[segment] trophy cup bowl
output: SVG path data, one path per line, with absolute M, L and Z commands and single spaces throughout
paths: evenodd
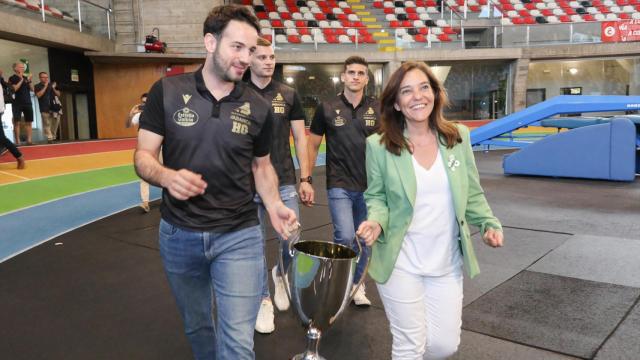
M 356 266 L 360 257 L 353 249 L 343 245 L 322 241 L 304 240 L 306 241 L 290 242 L 290 253 L 292 260 L 287 279 L 290 286 L 285 286 L 288 295 L 298 315 L 307 329 L 307 347 L 306 351 L 293 357 L 294 360 L 325 360 L 318 352 L 319 341 L 322 335 L 336 320 L 349 303 L 356 292 L 351 290 Z M 358 287 L 366 277 L 363 276 Z

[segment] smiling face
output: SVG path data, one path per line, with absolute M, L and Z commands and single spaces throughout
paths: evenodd
M 341 75 L 341 80 L 344 84 L 345 90 L 355 93 L 362 92 L 368 83 L 368 70 L 367 66 L 360 64 L 353 64 L 347 65 L 345 70 Z
M 231 20 L 221 35 L 217 38 L 212 34 L 209 33 L 205 35 L 205 45 L 209 54 L 212 58 L 212 70 L 215 75 L 222 80 L 228 82 L 237 82 L 241 80 L 243 75 L 250 63 L 251 57 L 256 48 L 258 34 L 255 28 L 246 23 L 235 20 Z
M 258 46 L 252 57 L 251 62 L 251 70 L 252 74 L 258 77 L 269 78 L 273 76 L 276 64 L 274 51 L 271 46 Z
M 406 121 L 411 122 L 427 122 L 433 110 L 435 96 L 428 77 L 422 70 L 415 68 L 405 74 L 398 91 L 394 105 L 395 109 L 404 115 Z

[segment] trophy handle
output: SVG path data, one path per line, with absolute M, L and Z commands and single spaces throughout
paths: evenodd
M 360 287 L 364 282 L 365 279 L 368 272 L 368 268 L 370 263 L 371 256 L 367 257 L 367 262 L 361 278 L 356 286 L 351 293 L 349 297 L 349 302 L 351 302 L 355 294 Z M 353 238 L 358 247 L 359 251 L 357 258 L 355 259 L 356 265 L 358 264 L 363 253 L 363 247 L 360 243 L 360 239 L 357 235 Z
M 288 268 L 284 270 L 284 260 L 282 254 L 281 248 L 282 244 L 279 244 L 278 254 L 279 268 L 281 278 L 284 279 L 285 284 L 284 288 L 287 296 L 290 302 L 292 301 L 291 290 L 290 290 L 288 278 L 286 276 L 292 264 L 291 261 Z M 295 225 L 296 227 L 292 230 L 288 240 L 288 252 L 290 257 L 294 257 L 293 247 L 296 243 L 300 241 L 302 228 L 300 223 L 298 221 Z

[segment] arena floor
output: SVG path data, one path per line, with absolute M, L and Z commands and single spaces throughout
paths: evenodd
M 482 245 L 478 235 L 474 236 L 482 273 L 473 280 L 465 279 L 462 343 L 454 359 L 638 359 L 640 352 L 640 261 L 640 179 L 632 183 L 511 176 L 505 177 L 500 169 L 503 152 L 493 151 L 489 153 L 476 153 L 482 184 L 492 208 L 505 227 L 505 247 L 496 250 Z M 135 207 L 73 229 L 0 263 L 0 357 L 9 359 L 191 359 L 191 354 L 176 307 L 163 274 L 157 244 L 158 206 L 157 201 L 148 215 Z M 367 281 L 367 291 L 374 306 L 363 309 L 351 305 L 321 341 L 320 353 L 328 359 L 390 359 L 391 341 L 387 320 L 373 282 Z M 269 335 L 255 334 L 256 359 L 287 359 L 305 348 L 304 331 L 294 312 L 276 313 L 276 331 Z M 332 231 L 324 187 L 324 168 L 319 167 L 315 174 L 318 204 L 312 208 L 303 208 L 301 216 L 305 239 L 330 239 Z M 36 229 L 58 226 L 48 221 L 58 217 L 44 215 L 18 228 L 26 235 Z M 275 264 L 276 242 L 271 231 L 268 237 L 268 264 Z M 56 209 L 70 219 L 84 211 L 75 204 Z M 88 208 L 99 205 L 99 198 L 83 204 Z M 132 183 L 131 196 L 135 202 L 135 187 Z M 2 242 L 12 241 L 2 236 Z

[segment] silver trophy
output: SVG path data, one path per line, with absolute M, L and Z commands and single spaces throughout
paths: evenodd
M 351 291 L 355 269 L 363 250 L 357 238 L 355 239 L 359 249 L 359 254 L 349 247 L 324 241 L 300 241 L 300 226 L 290 235 L 289 251 L 292 258 L 291 265 L 286 274 L 281 274 L 288 282 L 285 287 L 288 295 L 299 317 L 307 328 L 307 347 L 306 351 L 293 357 L 293 360 L 325 360 L 318 352 L 319 341 L 322 335 L 336 320 L 350 302 L 357 289 L 364 280 L 368 265 L 357 287 Z M 280 256 L 280 269 L 284 269 L 282 256 Z

